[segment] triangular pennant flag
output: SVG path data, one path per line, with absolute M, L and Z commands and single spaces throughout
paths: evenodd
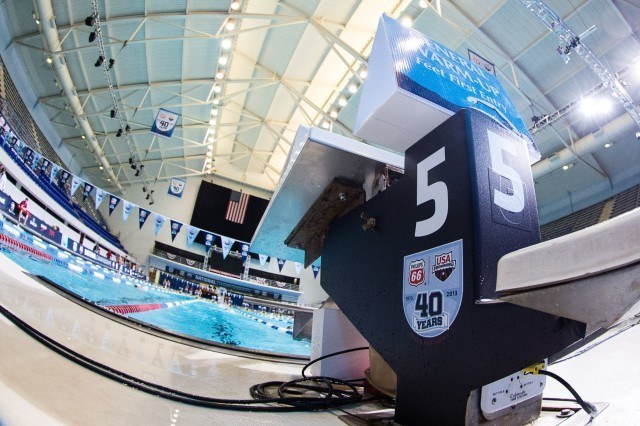
M 100 188 L 97 188 L 96 190 L 95 203 L 95 209 L 97 210 L 102 201 L 106 195 L 106 191 Z
M 314 279 L 317 278 L 318 273 L 320 269 L 320 267 L 315 265 L 314 266 L 313 264 L 312 269 L 314 275 Z
M 50 179 L 50 183 L 53 183 L 54 179 L 56 178 L 60 168 L 57 164 L 53 163 L 51 165 Z
M 154 234 L 156 237 L 159 231 L 162 227 L 166 219 L 165 217 L 155 213 L 154 216 L 154 220 L 155 226 L 154 230 Z M 172 235 L 172 242 L 173 240 L 173 233 Z
M 241 251 L 242 249 L 242 265 L 244 265 L 248 256 L 250 245 L 245 243 L 246 244 L 242 244 Z
M 176 236 L 180 231 L 183 225 L 182 223 L 175 221 L 171 219 L 170 221 L 171 225 L 171 232 L 172 242 L 173 242 Z
M 40 153 L 36 152 L 34 152 L 33 156 L 32 169 L 37 170 L 38 168 L 39 162 L 42 157 Z
M 298 262 L 294 262 L 296 274 L 300 274 L 302 268 L 302 264 Z
M 139 228 L 140 230 L 145 223 L 148 217 L 149 217 L 150 211 L 142 208 L 143 207 L 139 207 Z
M 120 198 L 117 197 L 112 194 L 110 194 L 109 211 L 109 216 L 111 215 L 119 203 L 120 202 Z
M 95 187 L 91 184 L 86 182 L 84 183 L 83 192 L 83 202 L 87 200 L 86 199 L 89 195 L 93 189 Z
M 60 176 L 58 184 L 62 189 L 66 184 L 71 175 L 68 171 L 64 170 L 63 170 Z
M 190 225 L 188 226 L 187 237 L 187 246 L 190 247 L 193 243 L 195 239 L 199 232 L 199 228 Z
M 40 167 L 40 170 L 41 174 L 45 174 L 47 170 L 47 169 L 51 163 L 50 159 L 44 158 Z
M 122 211 L 123 223 L 124 221 L 125 223 L 133 209 L 133 204 L 128 201 L 124 200 L 126 201 L 123 201 L 123 209 Z
M 71 186 L 71 190 L 70 194 L 72 198 L 74 194 L 79 186 L 81 185 L 82 181 L 79 177 L 74 175 L 72 178 Z
M 268 257 L 268 256 L 263 254 L 259 254 L 259 260 L 260 266 L 264 266 Z
M 286 261 L 287 260 L 283 259 L 277 258 L 278 267 L 280 272 L 282 272 L 282 270 Z
M 222 237 L 222 245 L 223 259 L 227 259 L 226 258 L 231 248 L 235 242 L 235 240 L 228 237 Z
M 206 246 L 208 250 L 212 245 L 215 240 L 216 234 L 211 233 L 209 232 L 205 232 L 205 246 Z

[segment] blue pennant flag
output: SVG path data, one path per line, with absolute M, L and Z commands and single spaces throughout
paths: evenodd
M 99 207 L 102 201 L 106 195 L 107 193 L 103 189 L 99 188 L 96 189 L 95 204 L 95 209 L 97 210 Z
M 314 275 L 314 279 L 317 278 L 318 272 L 319 274 L 320 267 L 315 265 L 314 266 L 313 264 L 312 269 Z
M 40 160 L 42 157 L 40 153 L 34 151 L 33 157 L 33 161 L 31 166 L 33 170 L 37 170 Z
M 60 168 L 57 164 L 53 163 L 51 164 L 50 179 L 50 183 L 54 183 L 53 182 L 57 176 L 58 172 L 59 172 Z
M 111 215 L 119 203 L 120 202 L 120 198 L 117 197 L 112 194 L 110 194 L 109 212 L 109 216 Z
M 264 266 L 268 258 L 268 256 L 263 254 L 259 254 L 259 260 L 260 266 Z
M 216 234 L 211 233 L 209 232 L 205 232 L 205 246 L 206 246 L 208 250 L 212 245 L 216 238 Z
M 94 187 L 92 184 L 86 182 L 84 183 L 83 192 L 83 202 L 87 200 L 86 199 L 90 194 L 92 191 Z
M 250 245 L 245 243 L 246 244 L 242 244 L 241 250 L 242 256 L 242 265 L 244 265 L 248 256 Z
M 62 188 L 65 186 L 71 175 L 68 171 L 64 170 L 63 169 L 59 179 L 58 185 Z
M 43 158 L 42 165 L 41 163 L 40 170 L 41 174 L 45 174 L 47 171 L 47 169 L 51 163 L 51 162 L 49 159 L 45 158 Z
M 183 225 L 182 223 L 175 221 L 171 219 L 170 221 L 171 225 L 171 232 L 172 242 L 173 242 L 176 236 L 180 231 Z
M 139 228 L 140 230 L 145 223 L 148 217 L 149 217 L 150 211 L 145 209 L 141 207 L 139 207 Z
M 286 261 L 287 260 L 283 259 L 277 258 L 278 267 L 280 272 L 282 272 L 282 270 Z

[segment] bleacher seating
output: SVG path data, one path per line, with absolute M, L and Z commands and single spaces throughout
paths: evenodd
M 612 210 L 611 217 L 615 217 L 634 209 L 640 205 L 640 186 L 635 186 L 616 195 L 613 200 L 614 201 L 614 205 Z

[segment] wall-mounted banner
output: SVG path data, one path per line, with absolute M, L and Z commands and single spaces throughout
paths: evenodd
M 78 187 L 81 185 L 82 181 L 78 176 L 73 175 L 71 183 L 71 187 L 70 189 L 71 191 L 70 194 L 72 198 L 74 194 Z
M 34 152 L 33 156 L 33 160 L 32 165 L 31 164 L 33 170 L 37 170 L 40 160 L 43 157 L 38 152 Z
M 171 227 L 171 234 L 172 242 L 173 242 L 176 236 L 180 231 L 183 225 L 182 223 L 175 221 L 171 219 L 170 221 Z M 156 224 L 157 226 L 157 221 Z
M 59 179 L 58 185 L 62 188 L 65 186 L 67 182 L 71 175 L 68 171 L 64 170 L 63 170 Z
M 268 256 L 263 254 L 259 254 L 259 260 L 260 266 L 264 266 L 268 258 Z
M 161 107 L 157 114 L 153 124 L 151 128 L 151 132 L 163 138 L 171 138 L 173 132 L 180 116 L 180 114 L 167 110 Z
M 154 235 L 157 236 L 159 231 L 162 227 L 166 219 L 165 217 L 156 213 L 154 215 L 154 224 L 155 226 L 154 231 Z M 172 242 L 174 237 L 172 233 Z
M 208 232 L 202 231 L 205 235 L 205 245 L 207 248 L 208 251 L 211 246 L 212 246 L 216 238 L 216 234 L 215 234 Z
M 199 232 L 199 228 L 190 225 L 188 226 L 187 235 L 187 246 L 191 247 L 195 239 Z
M 242 265 L 244 265 L 248 256 L 250 245 L 245 243 L 246 244 L 242 244 L 241 250 L 242 260 Z
M 314 275 L 314 279 L 317 278 L 318 272 L 319 274 L 320 267 L 318 266 L 312 265 L 312 270 Z
M 94 187 L 92 184 L 86 182 L 84 183 L 83 192 L 83 202 L 87 200 L 86 199 L 90 194 L 92 191 Z
M 225 219 L 239 224 L 243 224 L 247 209 L 250 197 L 249 194 L 232 190 L 230 196 L 225 217 Z
M 150 212 L 150 211 L 140 207 L 138 207 L 139 209 L 139 228 L 140 230 L 145 223 L 149 216 Z
M 120 202 L 120 198 L 117 197 L 112 194 L 110 194 L 109 211 L 109 216 L 111 215 L 119 203 Z
M 294 263 L 295 267 L 295 270 L 297 275 L 299 275 L 301 271 L 302 267 L 302 264 L 298 262 L 296 262 Z
M 107 193 L 103 189 L 99 188 L 96 189 L 95 204 L 95 210 L 98 210 L 99 206 L 106 195 Z
M 181 179 L 176 178 L 172 178 L 169 185 L 168 191 L 168 195 L 175 196 L 173 197 L 181 198 L 186 184 L 186 181 Z
M 287 260 L 283 259 L 277 258 L 277 262 L 278 266 L 280 272 L 282 272 L 282 270 L 286 261 Z
M 123 218 L 123 223 L 124 221 L 125 223 L 133 209 L 133 204 L 128 201 L 124 200 L 126 201 L 123 201 L 123 208 L 122 212 Z
M 222 245 L 223 259 L 227 259 L 226 258 L 231 248 L 235 242 L 235 240 L 228 237 L 227 237 L 222 236 Z
M 59 172 L 60 168 L 57 164 L 53 163 L 51 164 L 50 179 L 50 183 L 54 183 L 53 182 L 57 176 L 58 172 Z

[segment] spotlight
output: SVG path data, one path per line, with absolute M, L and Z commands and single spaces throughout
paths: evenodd
M 136 168 L 136 164 L 134 163 L 132 163 L 130 167 L 135 170 Z
M 91 43 L 95 41 L 96 37 L 96 32 L 94 31 L 89 34 L 89 43 Z
M 103 63 L 105 59 L 105 57 L 101 55 L 100 55 L 98 59 L 96 61 L 94 65 L 96 67 L 100 67 Z
M 123 132 L 122 128 L 119 128 L 117 132 L 116 133 L 116 137 L 121 137 Z
M 151 190 L 150 193 L 153 194 L 154 192 L 154 190 Z
M 150 195 L 148 193 L 146 196 L 146 200 L 149 200 L 150 199 Z
M 131 130 L 130 124 L 129 126 L 128 123 L 125 127 L 125 131 L 128 132 L 132 131 Z
M 154 202 L 152 199 L 149 204 L 149 205 L 153 205 L 154 203 Z
M 141 171 L 144 167 L 144 164 L 141 164 L 140 167 Z
M 109 58 L 108 65 L 108 69 L 110 69 L 114 66 L 115 62 L 115 59 L 111 58 L 110 60 Z
M 146 186 L 143 186 L 142 189 L 143 192 L 146 192 L 147 190 Z
M 136 178 L 138 176 L 140 176 L 140 169 L 137 169 L 135 174 Z
M 111 118 L 115 118 L 116 114 L 116 110 L 114 109 L 113 108 L 110 112 L 110 116 Z
M 133 164 L 133 157 L 129 157 L 129 164 Z
M 85 18 L 85 25 L 91 27 L 93 27 L 95 23 L 95 16 L 93 15 L 91 15 Z

